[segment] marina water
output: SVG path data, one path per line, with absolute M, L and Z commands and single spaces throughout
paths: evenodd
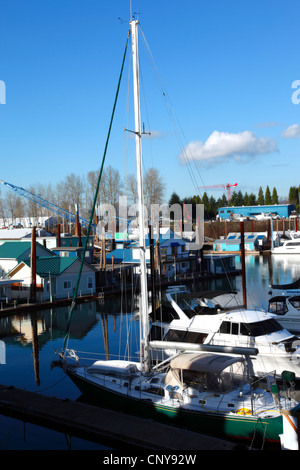
M 0 384 L 7 385 L 64 399 L 80 400 L 80 393 L 60 367 L 51 367 L 52 361 L 59 358 L 56 353 L 62 350 L 70 307 L 64 307 L 34 311 L 19 315 L 17 309 L 15 315 L 0 316 L 0 339 L 5 345 L 5 362 L 0 365 Z M 137 360 L 139 348 L 139 333 L 138 316 L 139 298 L 134 291 L 120 296 L 109 297 L 88 303 L 79 303 L 73 313 L 68 347 L 80 352 L 85 361 L 107 358 L 125 358 Z M 247 308 L 266 308 L 272 284 L 289 283 L 300 278 L 300 256 L 286 255 L 246 255 Z M 108 447 L 82 440 L 9 418 L 0 415 L 0 450 L 22 450 L 107 449 Z M 242 280 L 240 275 L 235 277 L 216 279 L 209 282 L 186 285 L 191 291 L 232 289 L 238 291 L 238 302 L 242 305 Z M 240 258 L 236 256 L 236 266 L 240 268 Z

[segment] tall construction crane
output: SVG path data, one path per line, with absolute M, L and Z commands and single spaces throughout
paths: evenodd
M 217 188 L 223 188 L 227 193 L 227 199 L 228 203 L 229 203 L 231 196 L 231 187 L 235 187 L 239 184 L 237 183 L 232 184 L 226 183 L 228 184 L 220 184 L 208 186 L 198 187 L 200 189 Z
M 16 186 L 7 182 L 0 180 L 0 184 L 1 183 L 21 196 L 26 198 L 44 208 L 55 213 L 57 215 L 71 222 L 76 223 L 76 215 L 68 211 L 63 209 L 33 193 L 21 187 Z M 88 227 L 89 221 L 83 218 L 78 215 L 80 222 L 82 226 Z M 92 228 L 96 230 L 96 225 L 92 223 Z

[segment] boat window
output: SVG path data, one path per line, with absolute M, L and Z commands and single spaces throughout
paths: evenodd
M 164 329 L 160 326 L 156 325 L 152 325 L 149 336 L 150 336 L 150 340 L 162 340 L 164 333 Z
M 234 323 L 227 321 L 222 322 L 221 327 L 220 325 L 219 333 L 228 334 L 238 335 L 239 334 L 247 336 L 260 336 L 282 330 L 282 326 L 274 319 L 268 319 L 268 320 L 250 323 L 240 323 L 240 329 L 238 323 Z
M 288 310 L 285 297 L 279 296 L 271 299 L 270 298 L 268 311 L 271 313 L 277 314 L 280 315 L 284 315 Z
M 295 297 L 291 297 L 289 300 L 293 307 L 299 310 L 300 310 L 300 296 L 293 296 Z
M 208 335 L 203 333 L 190 332 L 185 336 L 184 341 L 185 342 L 197 344 L 202 344 Z
M 165 392 L 164 394 L 164 389 L 159 387 L 149 387 L 149 388 L 142 390 L 145 392 L 161 396 L 164 396 Z
M 186 387 L 196 389 L 194 390 L 199 390 L 203 389 L 207 387 L 207 379 L 206 374 L 205 372 L 186 370 L 182 370 L 182 374 L 183 382 L 186 386 Z
M 202 344 L 208 335 L 208 334 L 204 333 L 194 332 L 189 332 L 177 330 L 172 330 L 170 329 L 167 333 L 164 339 L 166 341 L 182 342 L 198 344 Z
M 186 334 L 186 332 L 185 331 L 175 330 L 170 329 L 167 333 L 165 339 L 165 341 L 183 341 L 184 337 Z
M 237 323 L 233 323 L 229 321 L 223 321 L 221 325 L 219 331 L 219 333 L 228 334 L 238 335 L 239 333 L 239 324 Z
M 282 326 L 274 319 L 268 319 L 268 320 L 250 323 L 241 323 L 241 333 L 242 335 L 251 336 L 260 336 L 273 333 L 274 332 L 282 330 Z
M 161 380 L 157 377 L 153 378 L 150 380 L 151 385 L 152 384 L 159 383 L 160 381 Z
M 223 321 L 220 326 L 219 331 L 219 333 L 228 334 L 230 334 L 230 329 L 231 323 L 227 321 Z

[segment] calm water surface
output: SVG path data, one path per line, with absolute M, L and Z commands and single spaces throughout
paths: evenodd
M 0 364 L 0 383 L 61 398 L 79 399 L 81 394 L 59 367 L 51 368 L 51 362 L 57 358 L 56 351 L 62 351 L 69 311 L 68 307 L 53 309 L 48 309 L 25 315 L 17 315 L 0 318 L 0 338 L 5 344 L 6 355 L 5 364 Z M 83 304 L 79 304 L 73 313 L 69 347 L 81 352 L 87 362 L 96 358 L 137 358 L 139 331 L 137 317 L 131 313 L 138 309 L 138 298 L 133 294 L 128 294 L 123 299 L 116 297 L 100 301 Z M 288 283 L 300 278 L 300 256 L 287 255 L 269 256 L 258 256 L 246 255 L 247 298 L 248 307 L 266 307 L 271 283 Z M 101 449 L 105 447 L 70 437 L 31 425 L 0 416 L 0 450 L 19 449 Z M 221 289 L 231 287 L 239 292 L 239 299 L 242 304 L 242 281 L 240 276 L 231 279 L 229 287 L 226 280 L 215 281 L 205 288 Z M 199 290 L 202 286 L 190 285 L 189 288 Z M 237 256 L 236 263 L 240 268 L 240 261 Z

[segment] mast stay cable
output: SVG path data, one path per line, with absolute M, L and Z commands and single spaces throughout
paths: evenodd
M 91 211 L 85 244 L 83 252 L 84 253 L 86 252 L 90 230 L 92 225 L 92 222 L 94 215 L 99 188 L 106 156 L 113 120 L 120 88 L 121 80 L 123 73 L 124 65 L 127 52 L 128 45 L 130 33 L 130 30 L 129 30 L 125 47 L 120 74 L 119 77 L 114 103 L 110 121 L 109 128 L 103 155 L 102 160 L 101 167 L 99 172 L 97 184 L 93 202 L 92 211 Z M 72 315 L 72 313 L 76 305 L 76 299 L 77 295 L 82 271 L 84 262 L 84 256 L 82 256 L 73 297 L 69 314 L 68 321 L 65 338 L 64 339 L 62 354 L 64 354 L 65 349 L 67 340 L 69 337 L 69 333 Z

